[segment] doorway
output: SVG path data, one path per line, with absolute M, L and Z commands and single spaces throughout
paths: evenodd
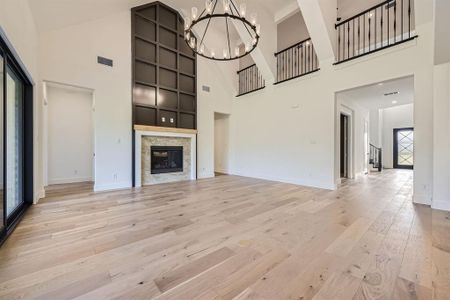
M 80 183 L 90 183 L 91 185 L 94 180 L 94 157 L 93 94 L 93 90 L 52 83 L 46 83 L 46 92 L 47 96 L 46 109 L 47 156 L 46 171 L 46 186 L 53 185 Z
M 214 113 L 214 171 L 216 176 L 227 174 L 229 173 L 229 115 L 220 113 Z
M 349 178 L 349 116 L 341 113 L 340 118 L 340 174 L 341 178 Z
M 393 130 L 393 135 L 394 139 L 393 146 L 394 146 L 393 153 L 394 157 L 393 158 L 393 164 L 395 169 L 414 169 L 414 128 L 399 128 Z

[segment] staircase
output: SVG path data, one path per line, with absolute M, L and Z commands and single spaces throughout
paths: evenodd
M 380 173 L 382 170 L 382 149 L 370 144 L 369 164 L 372 165 L 372 169 L 377 169 Z

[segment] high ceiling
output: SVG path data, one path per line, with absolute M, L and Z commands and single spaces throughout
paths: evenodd
M 342 92 L 340 93 L 344 98 L 352 101 L 368 109 L 380 109 L 413 103 L 414 99 L 414 77 L 406 77 L 402 78 L 383 82 Z M 392 95 L 385 96 L 385 94 L 390 94 Z M 399 94 L 391 94 L 397 92 Z
M 132 7 L 151 2 L 151 0 L 29 0 L 32 12 L 34 16 L 37 27 L 40 32 L 44 32 L 82 23 L 104 17 L 111 14 L 130 9 Z M 246 0 L 250 11 L 251 8 L 264 9 L 273 15 L 280 10 L 296 1 L 297 0 Z M 189 11 L 191 6 L 203 7 L 204 0 L 163 0 L 163 2 L 175 8 Z M 240 4 L 241 0 L 236 1 Z

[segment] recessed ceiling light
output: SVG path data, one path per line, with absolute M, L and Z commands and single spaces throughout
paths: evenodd
M 394 101 L 396 100 L 392 101 L 392 104 L 397 104 L 398 102 L 399 101 Z
M 378 83 L 378 86 L 382 86 L 384 84 L 382 83 Z

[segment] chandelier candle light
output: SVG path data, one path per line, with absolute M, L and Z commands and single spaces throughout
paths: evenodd
M 241 58 L 249 54 L 257 47 L 260 36 L 260 26 L 257 22 L 257 14 L 251 14 L 249 19 L 246 18 L 247 10 L 246 4 L 242 3 L 239 8 L 233 0 L 205 0 L 205 9 L 200 13 L 196 7 L 192 7 L 191 12 L 191 19 L 186 17 L 184 35 L 188 46 L 197 54 L 208 59 L 219 61 L 229 61 Z M 212 45 L 205 46 L 205 40 L 212 20 L 218 21 L 225 26 L 226 37 L 223 39 L 228 43 L 223 49 L 217 53 Z M 243 26 L 245 31 L 250 35 L 247 42 L 243 41 L 235 46 L 231 45 L 230 34 L 230 22 L 234 22 L 239 26 Z M 204 30 L 199 30 L 198 24 L 203 22 L 207 23 Z M 194 31 L 203 32 L 199 41 L 195 36 Z M 244 50 L 241 54 L 240 45 L 244 45 Z M 232 49 L 234 46 L 234 52 Z M 222 55 L 221 57 L 216 57 Z

